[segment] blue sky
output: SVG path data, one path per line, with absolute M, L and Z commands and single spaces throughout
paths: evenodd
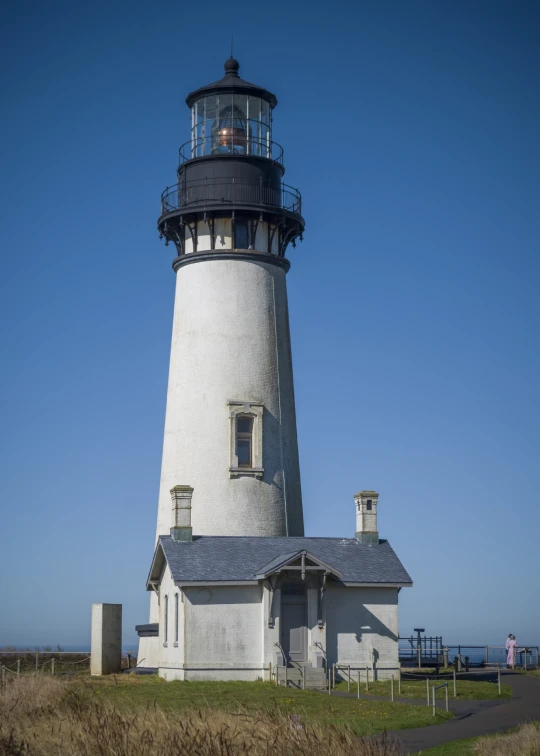
M 135 642 L 134 625 L 147 620 L 148 597 L 143 588 L 153 549 L 173 302 L 172 252 L 158 240 L 155 228 L 161 190 L 174 181 L 177 147 L 190 136 L 186 93 L 220 77 L 233 32 L 242 75 L 278 94 L 273 137 L 285 147 L 286 181 L 302 190 L 306 223 L 305 242 L 290 252 L 289 295 L 306 534 L 349 537 L 355 530 L 353 494 L 362 487 L 379 490 L 379 530 L 389 539 L 416 582 L 401 594 L 400 632 L 405 635 L 418 625 L 449 643 L 499 643 L 512 631 L 520 642 L 539 643 L 538 556 L 540 473 L 539 457 L 540 185 L 539 5 L 535 2 L 421 1 L 251 3 L 92 2 L 10 0 L 3 5 L 1 56 L 4 112 L 2 123 L 2 317 L 3 331 L 0 565 L 0 644 L 88 644 L 91 602 L 118 602 L 124 604 L 124 642 Z

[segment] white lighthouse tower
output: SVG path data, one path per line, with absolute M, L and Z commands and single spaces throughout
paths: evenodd
M 399 664 L 397 609 L 399 590 L 412 582 L 387 541 L 379 539 L 377 524 L 377 492 L 365 489 L 355 496 L 356 538 L 304 537 L 286 284 L 286 249 L 304 232 L 300 194 L 283 183 L 283 151 L 272 141 L 271 114 L 277 103 L 275 95 L 238 77 L 238 61 L 228 59 L 223 79 L 188 95 L 192 129 L 190 141 L 181 148 L 177 183 L 164 191 L 158 227 L 162 237 L 175 245 L 176 290 L 156 542 L 146 586 L 151 595 L 150 623 L 135 626 L 140 639 L 137 667 L 154 669 L 166 680 L 273 680 L 278 684 L 325 688 L 332 663 L 357 671 L 369 667 L 374 678 L 389 677 Z
M 283 150 L 272 141 L 271 116 L 277 101 L 275 95 L 238 77 L 239 62 L 231 58 L 225 64 L 225 78 L 189 94 L 186 101 L 191 111 L 191 140 L 181 147 L 177 183 L 163 192 L 159 230 L 166 243 L 173 242 L 178 254 L 172 265 L 177 277 L 157 527 L 157 536 L 169 533 L 171 524 L 171 489 L 178 484 L 193 486 L 192 521 L 194 535 L 299 536 L 304 535 L 286 283 L 289 261 L 285 258 L 286 247 L 304 232 L 300 192 L 283 184 Z

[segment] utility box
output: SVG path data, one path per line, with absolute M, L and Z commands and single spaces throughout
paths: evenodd
M 121 672 L 122 638 L 122 604 L 92 604 L 91 642 L 91 660 L 90 671 L 92 676 L 97 676 Z

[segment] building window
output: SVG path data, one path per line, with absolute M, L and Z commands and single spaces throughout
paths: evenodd
M 253 421 L 252 417 L 241 416 L 237 416 L 236 423 L 237 427 L 236 431 L 236 453 L 238 461 L 238 467 L 245 468 L 252 468 L 252 443 Z
M 368 499 L 366 505 L 366 509 L 369 511 L 373 510 L 372 509 L 372 500 L 370 499 Z
M 168 595 L 165 595 L 164 600 L 164 643 L 166 644 L 168 641 Z
M 247 221 L 236 221 L 234 224 L 234 249 L 248 249 L 249 247 L 248 225 Z
M 264 408 L 262 404 L 239 401 L 229 401 L 230 433 L 230 477 L 238 477 L 246 475 L 262 478 L 264 473 L 263 466 L 263 415 Z
M 174 641 L 177 645 L 179 636 L 179 595 L 175 593 L 175 633 Z

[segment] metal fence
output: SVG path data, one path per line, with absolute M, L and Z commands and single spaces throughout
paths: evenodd
M 464 668 L 495 667 L 505 667 L 507 663 L 507 652 L 505 646 L 500 645 L 448 644 L 444 644 L 441 636 L 430 637 L 426 636 L 419 637 L 412 636 L 398 638 L 400 663 L 405 667 L 446 667 L 457 664 L 459 672 Z M 514 666 L 520 668 L 527 669 L 538 667 L 539 661 L 539 646 L 519 646 L 516 652 Z

